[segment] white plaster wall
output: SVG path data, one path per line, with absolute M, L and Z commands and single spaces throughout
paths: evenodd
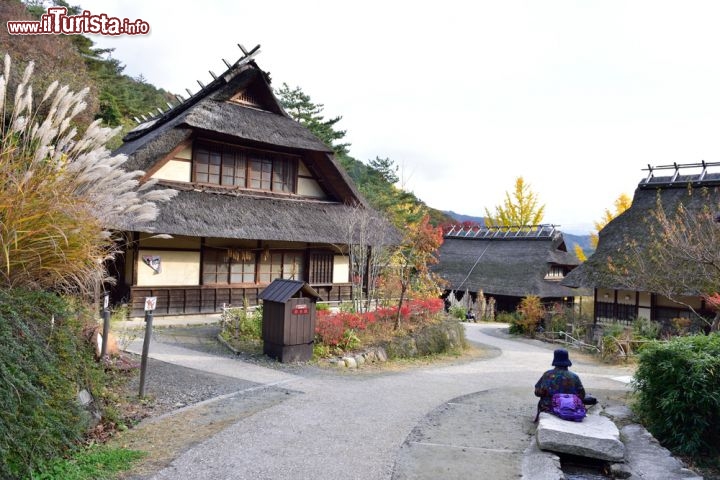
M 301 196 L 323 199 L 327 198 L 325 194 L 316 180 L 308 178 L 298 177 L 298 189 L 297 194 Z
M 648 307 L 648 309 L 651 305 L 651 294 L 648 292 L 640 292 L 639 297 L 639 306 L 644 307 Z M 650 318 L 649 316 L 645 318 Z
M 673 302 L 673 301 L 665 297 L 658 295 L 656 298 L 656 305 L 659 306 L 681 308 L 688 308 L 685 305 Z M 701 297 L 678 297 L 678 299 L 684 303 L 691 306 L 696 309 L 699 309 L 701 306 Z
M 184 182 L 191 182 L 191 161 L 185 160 L 171 159 L 156 172 L 151 176 L 154 178 L 165 180 Z
M 349 258 L 345 256 L 334 255 L 333 274 L 333 283 L 348 283 L 350 270 L 349 265 Z
M 614 290 L 608 289 L 600 288 L 598 289 L 597 290 L 597 300 L 600 302 L 610 302 L 610 303 L 614 302 Z M 607 298 L 605 297 L 607 294 Z
M 298 164 L 298 173 L 299 175 L 308 176 L 312 176 L 309 170 L 303 161 L 299 161 Z
M 152 250 L 140 249 L 136 265 L 137 273 L 137 286 L 195 286 L 199 284 L 200 266 L 200 252 L 192 251 L 174 251 Z M 157 274 L 147 265 L 143 262 L 143 256 L 156 256 L 161 257 L 161 273 Z
M 176 160 L 177 159 L 183 159 L 190 160 L 192 157 L 192 145 L 188 145 L 181 151 L 175 155 Z

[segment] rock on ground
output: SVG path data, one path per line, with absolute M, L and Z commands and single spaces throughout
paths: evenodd
M 631 424 L 622 428 L 622 435 L 628 450 L 626 461 L 630 470 L 633 474 L 632 479 L 672 480 L 681 479 L 702 480 L 702 477 L 687 469 L 683 463 L 672 456 L 670 452 L 659 444 L 655 438 L 643 427 L 637 424 Z
M 540 450 L 536 442 L 531 442 L 530 446 L 525 450 L 522 461 L 522 479 L 527 480 L 564 480 L 565 477 L 561 469 L 561 463 L 559 457 L 549 452 Z
M 623 461 L 625 456 L 625 445 L 621 442 L 619 432 L 616 426 L 609 418 L 596 414 L 590 414 L 581 422 L 566 421 L 547 413 L 541 413 L 536 434 L 537 442 L 540 449 L 586 457 L 617 462 Z

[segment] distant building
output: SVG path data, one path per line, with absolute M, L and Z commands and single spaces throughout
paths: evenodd
M 333 151 L 283 110 L 270 85 L 270 76 L 256 65 L 251 51 L 206 86 L 175 107 L 139 125 L 127 135 L 117 152 L 129 156 L 125 168 L 147 171 L 144 180 L 157 179 L 157 189 L 172 188 L 180 192 L 172 201 L 158 205 L 161 213 L 155 222 L 118 225 L 117 230 L 127 232 L 128 241 L 115 266 L 119 281 L 113 292 L 115 300 L 129 301 L 133 316 L 142 314 L 143 298 L 149 295 L 158 297 L 157 315 L 169 315 L 219 312 L 225 304 L 256 304 L 260 292 L 276 278 L 308 281 L 325 301 L 351 299 L 350 267 L 347 254 L 348 230 L 341 221 L 351 213 L 351 205 L 366 205 L 346 173 L 333 157 Z
M 544 303 L 573 304 L 574 297 L 583 293 L 560 284 L 566 275 L 580 263 L 573 253 L 568 252 L 561 232 L 552 225 L 537 225 L 525 227 L 472 227 L 462 226 L 454 227 L 444 235 L 444 241 L 439 251 L 439 262 L 432 270 L 449 283 L 446 290 L 460 292 L 469 291 L 474 298 L 480 290 L 487 297 L 495 298 L 497 311 L 514 311 L 524 296 L 533 295 L 540 297 Z
M 590 288 L 594 291 L 595 308 L 594 319 L 596 323 L 620 322 L 629 325 L 639 317 L 668 324 L 673 318 L 692 318 L 692 313 L 688 307 L 646 288 L 628 289 L 618 277 L 607 274 L 608 260 L 624 251 L 632 241 L 641 249 L 647 248 L 648 241 L 652 236 L 651 230 L 656 222 L 653 214 L 659 199 L 668 214 L 675 211 L 680 203 L 690 212 L 707 207 L 707 198 L 696 191 L 692 195 L 687 187 L 699 188 L 720 186 L 720 174 L 707 174 L 707 163 L 669 166 L 675 173 L 669 176 L 654 177 L 655 173 L 668 167 L 649 168 L 649 175 L 638 184 L 631 207 L 607 224 L 599 233 L 599 243 L 596 251 L 587 261 L 570 273 L 562 283 L 567 286 Z M 691 307 L 697 312 L 709 318 L 714 316 L 701 296 L 689 293 L 677 298 Z M 695 175 L 680 175 L 680 170 L 692 167 L 702 171 Z

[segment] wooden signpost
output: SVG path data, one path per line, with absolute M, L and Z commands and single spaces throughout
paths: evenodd
M 104 360 L 107 354 L 107 346 L 109 342 L 110 321 L 109 298 L 109 294 L 106 293 L 104 296 L 102 316 L 103 320 L 103 328 L 101 349 L 101 353 L 100 358 Z
M 147 361 L 149 350 L 149 345 L 151 340 L 152 330 L 153 311 L 155 310 L 157 303 L 157 297 L 145 297 L 145 323 L 146 321 L 145 333 L 142 352 L 139 393 L 139 397 L 144 397 L 145 393 L 145 378 L 147 366 Z

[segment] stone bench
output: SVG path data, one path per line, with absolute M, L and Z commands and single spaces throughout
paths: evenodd
M 625 457 L 625 447 L 620 438 L 619 430 L 611 420 L 599 414 L 601 409 L 599 405 L 589 409 L 588 414 L 581 422 L 566 421 L 547 413 L 540 413 L 536 435 L 537 444 L 541 450 L 563 453 L 613 462 L 623 462 Z

